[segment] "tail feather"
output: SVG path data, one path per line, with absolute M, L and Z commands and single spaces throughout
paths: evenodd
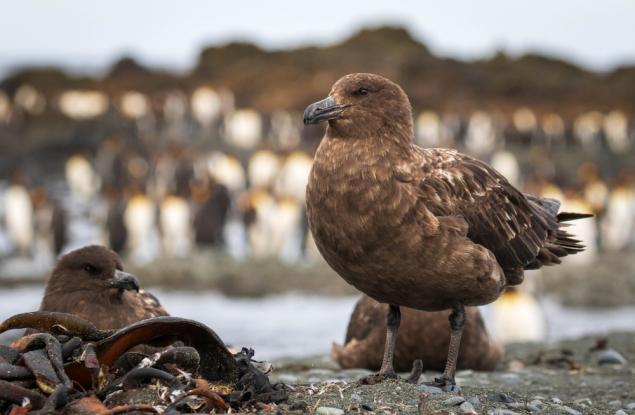
M 585 247 L 580 240 L 565 230 L 572 224 L 566 223 L 574 220 L 588 218 L 594 216 L 592 214 L 571 212 L 558 212 L 560 206 L 560 202 L 554 199 L 544 198 L 532 198 L 541 206 L 552 231 L 551 235 L 539 252 L 535 260 L 524 268 L 527 269 L 534 269 L 546 265 L 553 265 L 561 263 L 560 258 L 583 251 Z
M 589 218 L 595 216 L 592 214 L 584 213 L 566 212 L 562 212 L 557 214 L 557 218 L 559 222 L 565 222 L 580 219 Z
M 573 253 L 581 250 L 585 247 L 582 245 L 582 241 L 575 239 L 571 238 L 571 234 L 567 233 L 562 230 L 558 230 L 556 237 L 556 241 L 557 245 L 569 251 L 575 251 L 569 253 Z

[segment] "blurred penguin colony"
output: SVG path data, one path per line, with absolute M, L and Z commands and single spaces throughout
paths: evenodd
M 514 184 L 527 192 L 563 200 L 562 210 L 596 213 L 595 219 L 575 222 L 572 232 L 582 238 L 588 250 L 566 261 L 586 264 L 603 251 L 633 250 L 635 243 L 635 116 L 632 103 L 635 68 L 621 67 L 608 74 L 596 74 L 559 60 L 534 55 L 512 58 L 501 54 L 478 61 L 459 61 L 438 57 L 403 29 L 388 27 L 364 30 L 333 46 L 267 51 L 245 42 L 204 48 L 195 67 L 189 73 L 175 74 L 144 67 L 129 57 L 116 62 L 102 78 L 73 75 L 54 68 L 25 68 L 0 81 L 0 262 L 20 258 L 50 264 L 58 253 L 90 243 L 103 243 L 124 256 L 126 262 L 141 264 L 160 258 L 185 258 L 197 250 L 215 250 L 241 260 L 274 258 L 288 264 L 319 259 L 306 222 L 304 194 L 313 154 L 324 131 L 319 127 L 303 128 L 303 107 L 319 98 L 344 73 L 360 71 L 381 73 L 402 84 L 411 98 L 415 116 L 415 140 L 418 145 L 452 147 L 492 164 Z M 377 60 L 376 48 L 381 47 L 385 58 Z
M 19 88 L 12 98 L 0 92 L 0 128 L 13 128 L 49 111 L 87 127 L 98 138 L 86 143 L 79 137 L 78 147 L 59 158 L 64 170 L 58 177 L 47 173 L 39 163 L 26 157 L 17 161 L 5 160 L 11 167 L 6 178 L 0 181 L 1 251 L 3 256 L 13 256 L 53 258 L 60 253 L 87 243 L 101 243 L 141 264 L 160 257 L 187 257 L 195 249 L 217 249 L 241 258 L 278 258 L 288 261 L 316 258 L 318 254 L 306 245 L 311 243 L 304 213 L 304 195 L 313 156 L 301 145 L 301 115 L 282 111 L 265 116 L 250 108 L 235 108 L 232 91 L 203 86 L 190 91 L 173 91 L 161 96 L 148 96 L 136 91 L 128 91 L 116 97 L 94 90 L 65 91 L 55 97 L 46 97 L 31 86 L 26 85 Z
M 303 130 L 300 114 L 282 110 L 264 115 L 250 108 L 237 108 L 231 91 L 209 85 L 150 96 L 133 90 L 114 96 L 97 90 L 70 90 L 48 97 L 29 85 L 22 85 L 11 96 L 0 91 L 0 128 L 9 129 L 52 111 L 85 127 L 78 134 L 76 148 L 58 158 L 63 167 L 63 175 L 48 174 L 27 158 L 9 162 L 13 167 L 0 184 L 1 248 L 2 256 L 50 257 L 88 242 L 102 243 L 140 264 L 160 257 L 187 257 L 195 249 L 217 249 L 239 258 L 277 258 L 290 262 L 319 258 L 306 227 L 304 194 L 316 141 Z M 610 161 L 630 156 L 635 149 L 635 121 L 618 109 L 606 113 L 591 111 L 566 120 L 558 113 L 539 113 L 526 106 L 507 113 L 479 110 L 466 114 L 421 111 L 415 118 L 415 138 L 418 145 L 455 147 L 493 164 L 512 183 L 532 193 L 562 200 L 564 210 L 595 213 L 596 220 L 582 221 L 573 232 L 583 237 L 588 250 L 571 261 L 590 261 L 599 251 L 632 249 L 635 244 L 635 177 L 632 170 L 618 168 Z M 585 160 L 585 154 L 603 153 L 608 166 Z M 82 141 L 82 134 L 91 134 L 91 140 Z

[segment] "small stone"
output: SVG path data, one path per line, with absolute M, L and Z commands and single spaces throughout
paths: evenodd
M 423 385 L 419 385 L 415 388 L 420 392 L 435 394 L 441 393 L 443 392 L 441 388 L 422 384 Z
M 625 410 L 620 409 L 614 413 L 616 414 L 614 415 L 628 415 L 627 412 L 623 411 Z
M 460 410 L 461 410 L 463 414 L 477 415 L 477 413 L 475 409 L 471 403 L 467 401 L 464 401 L 464 402 L 460 404 Z
M 629 409 L 635 409 L 635 402 L 630 402 L 624 406 L 626 407 L 624 408 Z
M 613 349 L 608 349 L 602 351 L 598 353 L 597 359 L 599 365 L 610 364 L 625 365 L 627 361 L 621 354 Z
M 516 402 L 515 400 L 505 393 L 500 392 L 502 393 L 495 393 L 487 395 L 487 399 L 494 402 L 507 403 L 511 403 Z
M 445 392 L 450 392 L 459 393 L 462 391 L 461 387 L 457 384 L 453 384 L 455 385 L 446 385 L 442 387 L 442 390 Z
M 465 402 L 464 398 L 460 396 L 455 396 L 447 399 L 441 403 L 445 406 L 457 406 Z
M 493 415 L 520 415 L 519 413 L 512 411 L 508 409 L 497 408 L 492 411 L 488 412 L 488 414 Z
M 325 415 L 344 415 L 344 410 L 338 408 L 321 406 L 316 409 L 316 414 Z
M 613 400 L 609 402 L 608 401 L 608 405 L 614 407 L 622 407 L 622 401 L 620 400 Z
M 476 397 L 472 397 L 467 400 L 469 402 L 473 405 L 480 405 L 480 401 L 478 397 L 474 396 Z
M 527 403 L 526 408 L 529 412 L 535 413 L 536 412 L 540 412 L 540 408 L 538 406 L 530 404 L 528 404 Z
M 588 406 L 592 406 L 592 401 L 588 398 L 582 398 L 574 401 L 574 405 L 575 404 L 585 407 Z
M 540 400 L 534 399 L 529 402 L 529 404 L 530 404 L 538 407 L 543 405 L 543 402 Z
M 567 406 L 562 406 L 562 408 L 560 408 L 568 414 L 573 415 L 582 415 L 581 412 Z
M 552 400 L 553 403 L 558 404 L 562 404 L 562 400 L 557 397 L 553 397 Z
M 360 395 L 356 393 L 352 393 L 354 394 L 351 394 L 351 399 L 357 402 L 360 402 L 362 399 Z

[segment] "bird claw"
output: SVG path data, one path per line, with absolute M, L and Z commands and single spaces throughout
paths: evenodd
M 426 385 L 440 388 L 444 392 L 460 392 L 462 388 L 456 384 L 454 379 L 450 379 L 442 376 L 443 377 L 435 378 L 433 382 L 424 382 Z
M 370 375 L 360 379 L 359 383 L 363 385 L 372 385 L 377 384 L 389 379 L 401 379 L 394 370 L 389 370 L 385 371 L 381 371 L 377 373 Z

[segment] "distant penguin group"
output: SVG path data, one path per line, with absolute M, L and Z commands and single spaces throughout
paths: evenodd
M 17 171 L 12 178 L 8 187 L 5 191 L 3 197 L 3 205 L 1 211 L 4 215 L 4 222 L 8 239 L 15 253 L 20 257 L 33 258 L 37 253 L 41 253 L 48 258 L 53 258 L 61 252 L 68 241 L 67 217 L 66 213 L 58 201 L 51 197 L 48 191 L 42 186 L 29 186 L 27 177 L 23 172 Z

